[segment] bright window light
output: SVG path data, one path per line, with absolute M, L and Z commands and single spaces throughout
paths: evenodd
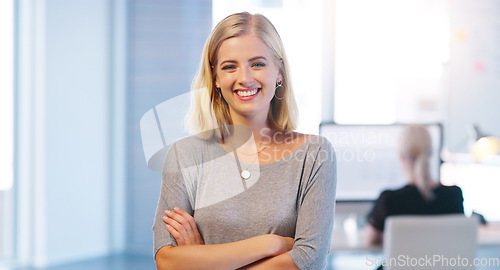
M 0 190 L 8 190 L 12 188 L 13 182 L 13 51 L 13 1 L 0 1 L 0 38 L 3 42 L 0 42 L 0 125 L 1 129 L 0 136 Z
M 336 122 L 347 124 L 388 124 L 402 120 L 400 115 L 409 115 L 408 108 L 401 106 L 402 102 L 414 102 L 419 99 L 426 100 L 437 100 L 436 88 L 443 76 L 443 64 L 447 62 L 449 57 L 449 19 L 446 1 L 409 0 L 405 1 L 395 0 L 336 0 L 335 73 L 335 95 L 334 114 Z M 429 95 L 424 97 L 422 91 Z

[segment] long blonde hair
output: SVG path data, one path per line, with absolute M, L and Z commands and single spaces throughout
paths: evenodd
M 435 183 L 432 179 L 430 175 L 429 160 L 432 154 L 432 144 L 430 135 L 426 127 L 421 125 L 414 125 L 405 127 L 401 134 L 399 148 L 400 153 L 405 159 L 408 165 L 416 186 L 419 190 L 425 199 L 429 200 L 433 198 L 432 189 Z
M 223 137 L 231 133 L 230 127 L 232 123 L 228 105 L 215 85 L 215 68 L 217 64 L 217 54 L 222 42 L 230 38 L 242 36 L 246 34 L 252 34 L 258 37 L 267 45 L 282 76 L 282 86 L 277 88 L 276 95 L 272 100 L 268 116 L 269 123 L 274 130 L 281 131 L 292 130 L 296 128 L 298 114 L 295 100 L 292 89 L 288 62 L 280 36 L 270 21 L 262 15 L 258 14 L 253 15 L 247 12 L 243 12 L 230 15 L 217 24 L 205 44 L 198 72 L 193 81 L 191 88 L 191 105 L 186 120 L 186 126 L 189 132 L 197 134 L 204 138 L 209 138 L 215 135 Z

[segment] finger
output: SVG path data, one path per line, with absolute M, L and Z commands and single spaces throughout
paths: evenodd
M 165 216 L 166 217 L 163 217 L 164 220 L 170 228 L 169 231 L 174 237 L 180 246 L 181 245 L 201 244 L 205 244 L 204 243 L 200 236 L 196 236 L 193 231 L 187 232 L 184 227 L 176 221 L 172 219 Z M 182 237 L 179 239 L 177 238 Z
M 168 225 L 169 225 L 175 229 L 179 234 L 183 235 L 183 237 L 189 236 L 188 235 L 186 228 L 181 224 L 175 220 L 171 218 L 167 217 L 163 217 L 163 221 Z
M 182 209 L 177 207 L 174 207 L 174 212 L 180 215 L 186 219 L 186 220 L 189 224 L 192 230 L 196 231 L 197 233 L 197 226 L 193 217 Z
M 166 224 L 166 227 L 169 232 L 174 238 L 176 241 L 178 245 L 183 245 L 185 243 L 184 239 L 181 234 L 177 231 L 176 232 L 175 228 L 168 224 Z
M 182 209 L 177 207 L 174 207 L 174 212 L 184 217 L 189 223 L 192 230 L 192 232 L 194 235 L 194 239 L 200 239 L 200 242 L 203 243 L 203 241 L 201 238 L 201 236 L 197 228 L 197 226 L 194 217 L 192 216 Z M 188 233 L 190 232 L 189 230 Z
M 173 211 L 167 210 L 166 209 L 165 213 L 169 218 L 173 219 L 183 226 L 187 231 L 191 231 L 192 230 L 191 223 L 183 216 Z

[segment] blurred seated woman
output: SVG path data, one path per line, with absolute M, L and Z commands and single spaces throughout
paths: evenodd
M 401 188 L 396 190 L 387 190 L 382 192 L 368 216 L 368 223 L 365 229 L 365 240 L 366 244 L 371 245 L 381 244 L 386 217 L 400 215 L 427 215 L 450 214 L 464 213 L 462 192 L 460 188 L 456 186 L 445 186 L 431 179 L 429 167 L 429 161 L 431 154 L 431 138 L 425 126 L 414 125 L 406 127 L 402 132 L 399 143 L 399 154 L 402 167 L 407 179 L 408 184 Z

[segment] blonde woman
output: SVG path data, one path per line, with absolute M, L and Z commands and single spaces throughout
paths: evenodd
M 425 126 L 416 125 L 405 127 L 400 136 L 399 147 L 399 154 L 402 168 L 405 173 L 407 181 L 407 185 L 397 190 L 387 190 L 381 193 L 368 217 L 368 224 L 365 231 L 365 237 L 367 245 L 381 244 L 385 221 L 388 216 L 399 215 L 417 215 L 450 214 L 464 213 L 462 192 L 460 188 L 456 186 L 444 186 L 430 177 L 429 162 L 432 147 L 431 138 Z
M 252 15 L 246 12 L 229 15 L 216 26 L 205 44 L 199 71 L 193 82 L 192 103 L 187 122 L 196 135 L 177 141 L 170 149 L 164 164 L 161 192 L 153 227 L 156 265 L 158 269 L 318 269 L 325 267 L 333 223 L 336 182 L 336 164 L 334 150 L 327 140 L 319 136 L 307 135 L 295 132 L 297 111 L 292 89 L 288 63 L 281 40 L 275 28 L 267 18 L 258 14 Z

